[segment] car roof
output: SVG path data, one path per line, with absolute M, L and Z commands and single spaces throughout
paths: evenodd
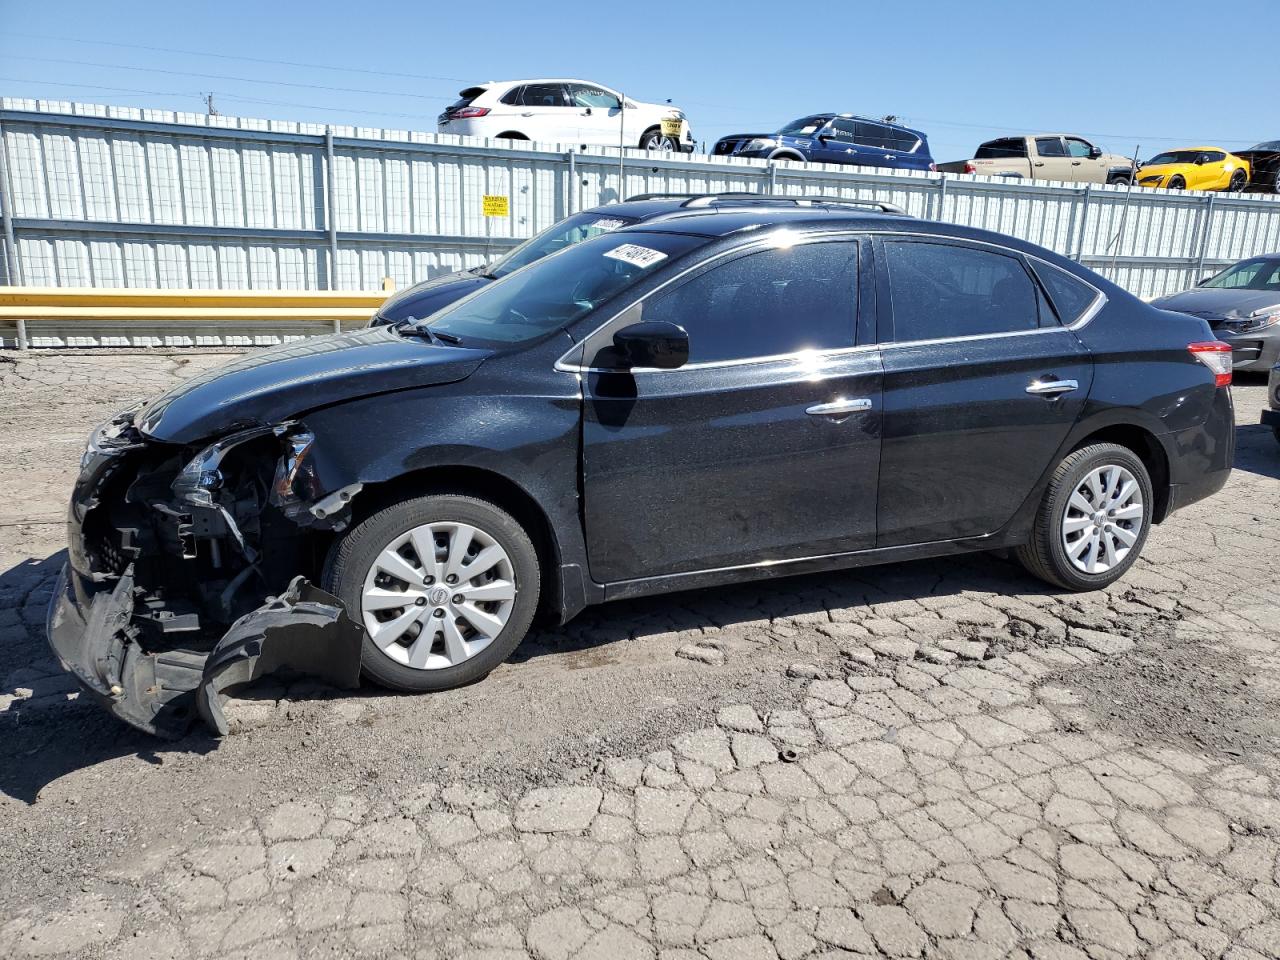
M 827 116 L 835 118 L 858 120 L 890 127 L 910 132 L 922 138 L 926 138 L 926 134 L 919 129 L 911 128 L 900 122 L 881 119 L 848 112 L 832 111 L 815 111 L 801 115 L 798 119 Z

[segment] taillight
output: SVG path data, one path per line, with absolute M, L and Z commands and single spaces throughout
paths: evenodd
M 452 115 L 454 119 L 461 119 L 476 118 L 485 116 L 490 112 L 489 108 L 484 108 L 466 107 L 455 111 Z
M 1232 380 L 1232 350 L 1229 344 L 1219 341 L 1194 342 L 1187 346 L 1194 358 L 1206 366 L 1214 373 L 1216 387 L 1230 386 Z
M 977 170 L 976 166 L 970 162 L 966 162 L 964 166 L 964 172 L 967 174 L 976 174 Z
M 935 162 L 930 162 L 928 168 L 930 172 L 936 172 L 937 168 Z

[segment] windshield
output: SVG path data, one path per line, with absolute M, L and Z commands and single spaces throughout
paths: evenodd
M 1280 153 L 1280 140 L 1275 140 L 1271 141 L 1264 141 L 1250 148 L 1249 151 L 1268 152 L 1272 151 Z
M 1145 165 L 1182 164 L 1194 164 L 1197 157 L 1201 155 L 1202 151 L 1192 150 L 1178 150 L 1160 153 L 1147 161 Z
M 447 337 L 458 338 L 468 345 L 506 345 L 531 340 L 567 326 L 662 267 L 708 242 L 708 237 L 629 231 L 621 233 L 606 233 L 538 261 L 449 306 L 416 326 Z
M 775 136 L 809 136 L 814 134 L 828 123 L 831 119 L 832 115 L 818 115 L 802 118 L 788 123 L 776 132 Z
M 1257 258 L 1237 263 L 1204 283 L 1203 287 L 1263 291 L 1273 291 L 1280 292 L 1280 259 L 1270 258 Z
M 528 264 L 580 242 L 636 222 L 634 218 L 584 212 L 571 216 L 524 242 L 496 261 L 484 271 L 484 275 L 494 278 L 500 278 Z

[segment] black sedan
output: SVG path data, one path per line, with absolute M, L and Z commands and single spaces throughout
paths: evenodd
M 1232 151 L 1238 156 L 1250 163 L 1250 188 L 1280 194 L 1280 139 L 1258 143 L 1246 150 Z
M 1159 310 L 1057 254 L 1005 236 L 890 214 L 763 206 L 689 212 L 607 232 L 525 267 L 425 320 L 308 340 L 241 359 L 116 418 L 94 433 L 71 504 L 69 561 L 50 609 L 49 639 L 61 662 L 113 711 L 141 728 L 176 735 L 196 709 L 221 731 L 220 689 L 286 665 L 354 685 L 360 673 L 398 690 L 435 691 L 477 680 L 509 657 L 538 613 L 563 622 L 589 604 L 662 592 L 919 557 L 1008 548 L 1034 574 L 1061 590 L 1093 590 L 1112 584 L 1136 561 L 1155 523 L 1223 487 L 1234 448 L 1230 352 L 1200 319 Z

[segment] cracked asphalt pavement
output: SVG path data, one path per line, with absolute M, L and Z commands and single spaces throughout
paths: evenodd
M 538 633 L 482 684 L 418 698 L 368 688 L 353 697 L 306 682 L 250 687 L 228 706 L 235 733 L 220 743 L 199 731 L 174 744 L 139 735 L 80 698 L 44 647 L 43 615 L 63 549 L 62 513 L 88 429 L 126 404 L 225 358 L 212 353 L 0 353 L 0 841 L 0 956 L 122 957 L 689 958 L 928 957 L 1280 959 L 1280 460 L 1280 445 L 1257 422 L 1265 391 L 1258 379 L 1236 385 L 1239 454 L 1228 488 L 1154 529 L 1140 563 L 1111 590 L 1082 596 L 1050 590 L 998 556 L 951 558 L 687 593 L 593 609 L 563 629 Z

